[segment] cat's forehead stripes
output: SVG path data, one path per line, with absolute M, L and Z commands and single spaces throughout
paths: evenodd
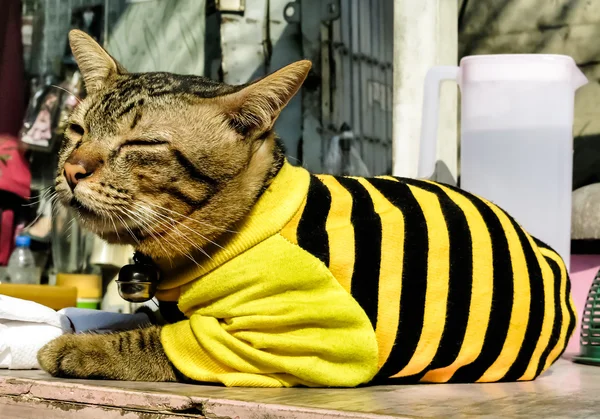
M 159 72 L 154 73 L 128 74 L 119 77 L 113 85 L 103 93 L 93 106 L 88 109 L 86 116 L 100 116 L 104 119 L 109 116 L 114 120 L 121 118 L 135 108 L 140 107 L 147 101 L 160 100 L 166 101 L 166 96 L 174 96 L 185 99 L 190 97 L 203 98 L 212 98 L 237 91 L 244 86 L 232 86 L 217 82 L 200 76 L 181 75 Z

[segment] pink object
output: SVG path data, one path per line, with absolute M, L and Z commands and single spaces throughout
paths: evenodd
M 10 192 L 18 196 L 23 199 L 28 199 L 30 195 L 30 190 L 31 176 L 28 163 L 19 149 L 19 143 L 16 137 L 3 135 L 0 135 L 0 190 Z
M 580 350 L 580 334 L 581 318 L 589 290 L 592 282 L 600 267 L 600 255 L 572 255 L 570 268 L 571 290 L 572 295 L 576 309 L 577 319 L 577 323 L 576 328 L 569 342 L 564 355 L 569 356 L 578 355 Z
M 19 150 L 19 144 L 17 138 L 10 136 L 4 136 L 0 135 L 0 191 L 3 197 L 0 203 L 0 266 L 6 265 L 10 254 L 14 246 L 15 232 L 15 225 L 17 218 L 15 211 L 17 211 L 22 200 L 28 199 L 30 195 L 30 190 L 31 174 L 29 168 L 28 163 Z

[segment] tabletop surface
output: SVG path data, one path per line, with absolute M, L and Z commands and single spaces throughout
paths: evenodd
M 377 386 L 351 389 L 309 389 L 303 388 L 283 389 L 227 388 L 217 386 L 170 383 L 151 383 L 61 379 L 53 378 L 41 371 L 22 371 L 0 370 L 0 417 L 35 418 L 44 409 L 44 418 L 65 417 L 123 418 L 146 417 L 174 418 L 189 417 L 226 418 L 383 418 L 388 417 L 401 418 L 510 417 L 583 418 L 600 417 L 600 367 L 580 365 L 561 358 L 549 371 L 533 382 L 505 383 Z

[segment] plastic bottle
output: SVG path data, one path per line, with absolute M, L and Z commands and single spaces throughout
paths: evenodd
M 8 283 L 19 284 L 40 284 L 40 276 L 37 267 L 36 268 L 34 257 L 30 249 L 30 245 L 31 241 L 30 237 L 21 235 L 16 237 L 16 246 L 9 259 L 7 267 L 8 279 Z

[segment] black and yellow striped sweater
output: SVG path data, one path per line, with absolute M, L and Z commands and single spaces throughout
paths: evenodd
M 371 178 L 316 176 L 286 163 L 228 245 L 197 265 L 183 264 L 174 270 L 166 267 L 168 279 L 159 285 L 158 300 L 176 301 L 187 319 L 163 328 L 161 340 L 169 359 L 185 376 L 198 381 L 219 382 L 232 386 L 351 386 L 388 379 L 404 382 L 485 382 L 535 379 L 561 355 L 574 328 L 575 318 L 566 268 L 558 254 L 520 229 L 513 219 L 495 205 L 455 188 L 425 181 L 387 177 Z

